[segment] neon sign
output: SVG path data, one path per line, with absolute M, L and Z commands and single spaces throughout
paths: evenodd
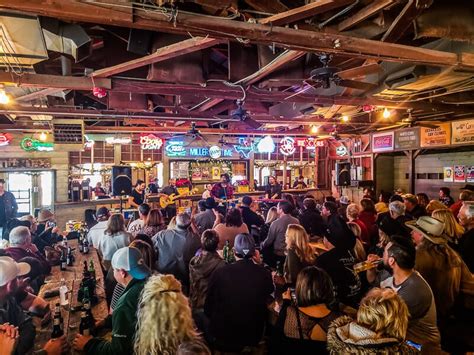
M 344 156 L 348 154 L 348 150 L 347 149 L 344 145 L 341 145 L 336 148 L 336 154 L 339 156 Z
M 92 149 L 95 143 L 95 141 L 90 139 L 87 135 L 84 135 L 85 140 L 86 140 L 84 144 L 84 148 L 88 149 Z
M 242 157 L 248 159 L 251 152 L 254 151 L 255 147 L 253 143 L 248 139 L 246 138 L 240 137 L 238 141 L 238 144 L 234 145 L 234 147 L 235 151 L 239 153 Z
M 186 156 L 186 149 L 184 146 L 184 142 L 182 141 L 168 141 L 165 147 L 165 151 L 168 156 L 171 157 L 179 157 Z
M 54 149 L 54 144 L 49 142 L 43 142 L 39 140 L 28 137 L 26 137 L 20 142 L 20 146 L 23 150 L 28 151 L 53 151 Z
M 273 153 L 275 150 L 275 144 L 272 137 L 268 135 L 269 136 L 266 136 L 259 141 L 257 145 L 257 151 L 260 153 Z
M 288 156 L 294 154 L 296 150 L 295 144 L 295 140 L 293 138 L 289 137 L 284 137 L 280 142 L 280 153 L 286 156 Z
M 303 147 L 307 149 L 308 150 L 315 150 L 316 146 L 316 139 L 312 137 L 307 137 L 309 138 L 297 138 L 296 141 L 296 146 L 299 147 Z
M 6 146 L 10 144 L 11 140 L 10 135 L 6 133 L 4 134 L 0 134 L 0 146 Z
M 129 137 L 106 137 L 105 140 L 107 144 L 112 144 L 110 145 L 117 144 L 130 144 L 131 142 L 131 138 Z
M 140 141 L 141 149 L 144 150 L 159 150 L 163 145 L 163 139 L 154 135 L 155 134 L 149 134 L 147 135 L 141 135 L 140 137 Z
M 220 147 L 214 145 L 209 148 L 209 156 L 213 159 L 217 159 L 221 157 L 222 153 L 222 151 Z
M 186 148 L 183 141 L 167 141 L 165 148 L 165 152 L 167 156 L 172 157 L 183 157 L 187 156 L 196 157 L 209 157 L 213 159 L 217 159 L 221 157 L 232 157 L 233 149 L 222 149 L 218 146 L 204 147 L 194 147 Z

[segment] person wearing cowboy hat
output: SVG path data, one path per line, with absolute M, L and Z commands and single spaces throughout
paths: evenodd
M 43 242 L 50 246 L 62 240 L 62 236 L 59 233 L 59 229 L 56 225 L 55 218 L 54 214 L 48 209 L 42 209 L 39 213 L 37 219 L 38 224 L 36 233 L 38 238 Z
M 416 245 L 416 259 L 415 268 L 429 284 L 433 292 L 436 305 L 438 320 L 438 324 L 443 325 L 453 313 L 454 307 L 458 302 L 461 289 L 468 290 L 474 296 L 474 279 L 468 268 L 458 253 L 453 250 L 448 244 L 447 236 L 443 235 L 444 227 L 444 223 L 437 219 L 428 216 L 424 216 L 415 221 L 406 222 L 407 227 L 412 230 L 411 234 Z
M 198 213 L 194 216 L 194 221 L 196 225 L 200 236 L 206 229 L 212 229 L 216 218 L 216 216 L 213 210 L 217 209 L 218 205 L 213 197 L 208 197 L 205 201 L 205 211 Z

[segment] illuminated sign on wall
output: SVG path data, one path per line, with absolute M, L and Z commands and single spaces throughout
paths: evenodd
M 130 137 L 106 137 L 105 140 L 107 144 L 130 144 L 132 140 L 131 139 Z
M 165 147 L 165 151 L 168 157 L 179 157 L 186 156 L 186 149 L 184 146 L 184 142 L 182 141 L 168 141 Z
M 288 156 L 294 154 L 296 150 L 295 144 L 295 140 L 293 138 L 289 137 L 284 137 L 280 142 L 280 153 L 286 156 Z
M 239 153 L 242 157 L 248 159 L 251 152 L 254 151 L 255 147 L 252 141 L 249 139 L 243 137 L 239 137 L 238 144 L 234 145 L 234 147 L 235 151 Z
M 95 143 L 95 141 L 90 139 L 87 135 L 84 135 L 85 140 L 84 147 L 84 148 L 88 149 L 92 149 Z
M 10 144 L 11 140 L 11 138 L 9 134 L 5 133 L 0 133 L 0 146 L 6 146 Z
M 148 134 L 146 135 L 141 135 L 140 137 L 140 141 L 141 149 L 144 150 L 159 150 L 163 145 L 163 139 L 154 135 L 155 134 Z
M 220 147 L 218 146 L 211 146 L 209 149 L 209 156 L 214 159 L 217 159 L 221 157 L 222 153 L 222 151 Z
M 336 155 L 340 156 L 344 156 L 348 154 L 348 151 L 346 147 L 347 146 L 341 145 L 336 148 Z
M 54 149 L 54 144 L 49 142 L 43 142 L 39 140 L 28 137 L 26 137 L 20 142 L 20 146 L 23 150 L 28 151 L 53 151 Z
M 316 139 L 312 137 L 309 137 L 305 138 L 297 138 L 296 141 L 296 146 L 299 147 L 303 147 L 307 149 L 308 150 L 315 150 L 316 146 Z
M 219 146 L 203 147 L 192 147 L 186 148 L 183 141 L 168 141 L 165 146 L 165 152 L 167 156 L 172 157 L 183 157 L 187 156 L 194 157 L 210 157 L 214 159 L 217 159 L 221 157 L 232 157 L 232 149 L 223 149 Z
M 257 151 L 260 153 L 273 153 L 275 150 L 275 144 L 272 137 L 270 136 L 266 136 L 258 142 L 257 147 Z

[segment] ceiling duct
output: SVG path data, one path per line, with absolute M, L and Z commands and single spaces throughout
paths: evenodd
M 0 12 L 0 67 L 4 68 L 13 69 L 28 68 L 39 62 L 48 59 L 48 55 L 41 28 L 38 17 L 14 13 Z
M 43 32 L 46 45 L 48 50 L 60 53 L 73 57 L 76 63 L 77 63 L 89 57 L 92 51 L 92 39 L 90 38 L 82 27 L 76 24 L 70 24 L 62 23 L 54 19 L 48 19 L 42 19 Z

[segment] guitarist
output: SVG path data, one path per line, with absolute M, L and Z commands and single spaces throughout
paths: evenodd
M 161 191 L 160 196 L 169 196 L 173 194 L 178 195 L 178 191 L 176 187 L 176 179 L 172 178 L 168 180 L 168 185 L 164 187 Z M 175 216 L 176 216 L 176 204 L 174 203 L 167 206 L 167 207 L 163 209 L 165 215 L 168 219 L 169 220 Z
M 220 182 L 215 184 L 212 188 L 211 194 L 216 200 L 220 202 L 224 202 L 233 198 L 234 190 L 230 182 L 231 182 L 229 174 L 224 173 L 220 175 Z M 226 215 L 227 209 L 227 205 L 223 208 L 218 208 L 218 210 L 221 214 Z
M 130 195 L 130 203 L 131 207 L 136 208 L 145 202 L 145 191 L 146 187 L 145 182 L 141 180 L 137 180 L 135 186 Z

